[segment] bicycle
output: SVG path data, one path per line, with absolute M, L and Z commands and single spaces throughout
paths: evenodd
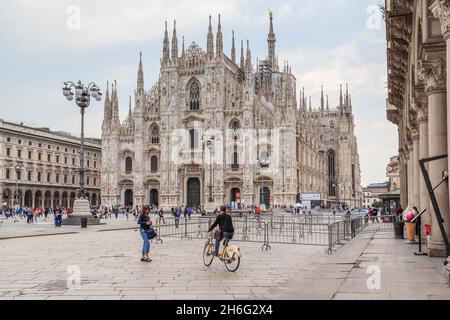
M 223 249 L 222 253 L 219 253 L 219 257 L 220 261 L 224 262 L 226 269 L 231 272 L 236 272 L 240 265 L 240 261 L 241 257 L 240 248 L 236 246 L 230 246 L 227 244 Z M 203 261 L 205 266 L 209 267 L 212 265 L 215 255 L 215 243 L 212 234 L 208 232 L 208 239 L 205 245 L 203 252 Z

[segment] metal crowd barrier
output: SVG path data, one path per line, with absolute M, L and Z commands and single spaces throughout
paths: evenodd
M 254 216 L 233 217 L 233 223 L 235 230 L 233 241 L 244 242 L 262 243 L 262 250 L 271 250 L 271 244 L 290 244 L 326 247 L 326 253 L 332 254 L 334 248 L 342 245 L 373 224 L 365 217 L 350 218 L 318 216 L 280 217 L 258 215 Z M 178 237 L 189 240 L 195 238 L 205 238 L 208 230 L 214 221 L 216 217 L 199 217 L 185 218 L 165 217 L 163 218 L 157 217 L 155 226 L 157 233 L 156 243 L 162 243 L 164 238 L 173 237 Z

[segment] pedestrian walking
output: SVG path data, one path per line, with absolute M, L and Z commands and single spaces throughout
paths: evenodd
M 181 208 L 176 208 L 175 211 L 174 215 L 175 219 L 175 224 L 176 228 L 179 228 L 179 224 L 181 215 Z
M 117 221 L 117 218 L 118 220 L 119 210 L 118 206 L 115 206 L 113 210 L 114 212 L 115 218 Z
M 143 241 L 142 254 L 141 261 L 144 262 L 149 262 L 153 261 L 149 258 L 150 245 L 150 241 L 148 231 L 150 230 L 152 223 L 150 216 L 151 209 L 148 205 L 144 205 L 142 214 L 139 216 L 138 223 L 140 226 L 140 234 Z
M 34 214 L 34 223 L 37 223 L 38 222 L 39 210 L 40 209 L 35 209 Z
M 158 211 L 159 221 L 160 223 L 162 220 L 163 224 L 166 224 L 164 217 L 164 214 L 163 209 L 161 209 Z

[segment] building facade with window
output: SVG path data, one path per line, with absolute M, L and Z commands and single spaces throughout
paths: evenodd
M 80 143 L 79 138 L 63 133 L 51 131 L 47 129 L 39 129 L 0 120 L 0 204 L 5 207 L 11 207 L 17 204 L 29 207 L 54 207 L 59 205 L 71 208 L 79 190 Z M 87 170 L 86 179 L 87 196 L 93 205 L 98 205 L 100 200 L 101 142 L 87 139 L 85 143 L 85 165 Z M 18 181 L 18 191 L 16 187 Z
M 146 203 L 167 208 L 178 206 L 216 206 L 234 203 L 246 205 L 291 205 L 297 202 L 301 193 L 320 194 L 324 206 L 340 203 L 355 207 L 362 203 L 358 150 L 355 136 L 350 94 L 342 90 L 339 105 L 331 108 L 323 93 L 320 105 L 314 110 L 303 89 L 298 99 L 297 81 L 288 63 L 279 68 L 275 48 L 276 41 L 271 14 L 267 57 L 254 65 L 248 40 L 245 51 L 243 40 L 240 47 L 240 60 L 233 31 L 231 55 L 224 54 L 222 26 L 219 18 L 216 34 L 214 38 L 210 16 L 206 52 L 194 42 L 185 49 L 184 37 L 180 51 L 175 24 L 170 41 L 166 23 L 159 81 L 149 90 L 145 89 L 142 56 L 140 60 L 133 106 L 130 98 L 128 117 L 120 122 L 116 82 L 107 90 L 102 131 L 102 200 L 105 205 L 136 205 Z

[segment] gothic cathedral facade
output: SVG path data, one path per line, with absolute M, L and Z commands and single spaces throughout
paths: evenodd
M 287 63 L 279 67 L 275 47 L 276 41 L 271 14 L 267 58 L 253 65 L 248 39 L 245 55 L 242 41 L 238 61 L 235 44 L 234 31 L 230 58 L 224 52 L 220 14 L 215 40 L 210 16 L 206 52 L 194 42 L 185 50 L 184 39 L 179 53 L 176 25 L 170 42 L 166 23 L 159 80 L 149 91 L 145 90 L 142 53 L 139 65 L 134 109 L 130 103 L 128 117 L 122 123 L 119 118 L 119 107 L 116 82 L 112 86 L 112 91 L 107 90 L 102 131 L 102 176 L 101 187 L 102 203 L 106 205 L 132 205 L 151 204 L 167 209 L 177 206 L 202 206 L 211 208 L 226 204 L 263 205 L 267 208 L 279 205 L 291 205 L 301 200 L 301 195 L 309 194 L 319 198 L 323 207 L 339 203 L 354 207 L 361 205 L 362 199 L 358 150 L 354 129 L 351 99 L 348 91 L 344 94 L 341 85 L 341 97 L 338 107 L 330 108 L 323 95 L 319 109 L 313 109 L 309 99 L 309 106 L 303 89 L 297 99 L 296 79 Z

